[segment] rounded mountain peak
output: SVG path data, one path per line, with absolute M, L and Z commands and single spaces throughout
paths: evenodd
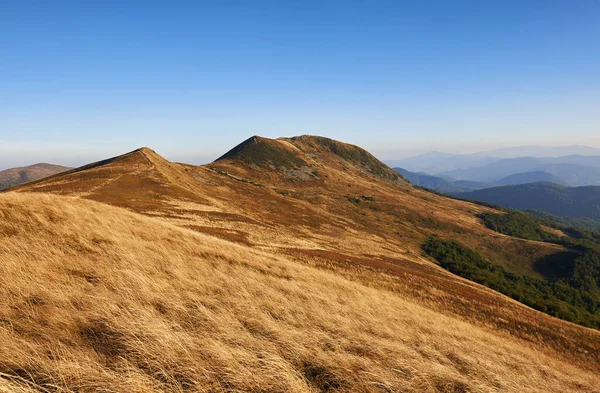
M 231 149 L 215 161 L 223 161 L 227 160 L 241 162 L 252 165 L 263 166 L 287 167 L 289 168 L 307 166 L 307 162 L 302 157 L 302 152 L 283 140 L 277 139 L 278 140 L 257 136 L 253 136 Z

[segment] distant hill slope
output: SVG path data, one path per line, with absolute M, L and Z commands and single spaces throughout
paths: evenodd
M 452 181 L 440 177 L 429 175 L 425 173 L 415 173 L 402 168 L 395 167 L 393 169 L 399 173 L 412 184 L 434 190 L 443 193 L 449 194 L 472 191 L 488 187 L 491 185 L 485 183 L 465 181 Z
M 555 175 L 547 172 L 541 171 L 534 171 L 530 172 L 518 173 L 511 175 L 507 176 L 495 182 L 494 185 L 498 186 L 511 185 L 517 185 L 530 183 L 543 182 L 547 182 L 565 186 L 570 186 L 567 182 Z
M 461 198 L 480 201 L 521 210 L 537 210 L 558 216 L 574 219 L 587 219 L 600 221 L 600 186 L 593 186 L 575 187 L 571 188 L 545 182 L 489 188 L 465 193 L 459 193 L 455 195 Z
M 71 168 L 58 165 L 43 163 L 33 165 L 24 167 L 13 168 L 2 171 L 0 171 L 0 190 L 19 184 L 23 183 L 48 177 L 71 169 Z

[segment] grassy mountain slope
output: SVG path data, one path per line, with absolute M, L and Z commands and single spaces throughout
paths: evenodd
M 563 251 L 564 247 L 499 234 L 485 227 L 477 215 L 495 210 L 416 189 L 360 148 L 319 137 L 304 137 L 257 141 L 278 152 L 266 154 L 262 163 L 241 159 L 238 152 L 204 167 L 172 163 L 146 148 L 13 189 L 17 192 L 0 195 L 0 207 L 3 213 L 0 255 L 6 289 L 0 327 L 3 358 L 0 378 L 26 386 L 22 379 L 65 387 L 103 385 L 114 390 L 143 391 L 203 390 L 208 391 L 472 391 L 594 391 L 598 377 L 588 371 L 600 368 L 600 333 L 542 314 L 486 288 L 450 274 L 425 255 L 420 246 L 433 234 L 458 241 L 478 251 L 486 260 L 512 271 L 535 275 L 531 267 L 536 260 Z M 273 163 L 283 148 L 295 157 L 278 167 Z
M 43 178 L 62 172 L 69 170 L 70 168 L 62 166 L 42 163 L 24 167 L 14 168 L 0 171 L 0 190 L 8 188 L 15 185 Z
M 141 148 L 126 154 L 94 163 L 49 177 L 40 181 L 35 181 L 16 188 L 39 192 L 75 195 L 111 204 L 117 206 L 134 208 L 138 211 L 150 211 L 167 207 L 169 198 L 186 198 L 196 201 L 204 201 L 202 197 L 190 190 L 197 181 L 183 171 L 180 165 L 169 162 L 148 148 Z
M 312 181 L 320 179 L 319 168 L 323 167 L 323 160 L 339 170 L 346 170 L 350 167 L 363 173 L 370 174 L 392 181 L 402 181 L 401 176 L 362 148 L 323 137 L 304 135 L 299 137 L 271 139 L 256 136 L 252 137 L 235 147 L 217 160 L 212 166 L 226 166 L 235 171 L 241 163 L 245 168 L 253 169 L 259 168 L 278 172 L 289 181 Z M 262 174 L 261 172 L 253 171 L 250 175 Z
M 224 241 L 119 209 L 89 201 L 56 196 L 11 193 L 0 196 L 1 319 L 0 330 L 0 386 L 7 391 L 93 391 L 96 387 L 116 391 L 267 391 L 306 392 L 335 390 L 372 392 L 389 390 L 416 391 L 594 391 L 600 381 L 595 373 L 566 363 L 562 355 L 545 348 L 442 313 L 412 300 L 409 292 L 389 290 L 389 283 L 372 281 L 367 285 L 329 269 L 324 270 L 282 255 Z M 470 288 L 476 294 L 503 299 L 480 288 Z
M 257 136 L 253 136 L 235 147 L 216 160 L 218 161 L 227 160 L 237 160 L 249 164 L 253 164 L 259 166 L 264 166 L 268 165 L 274 167 L 299 167 L 308 165 L 298 154 L 294 149 L 287 145 L 274 140 Z
M 421 244 L 432 233 L 463 241 L 469 246 L 478 249 L 489 260 L 520 272 L 529 270 L 534 260 L 558 251 L 560 247 L 534 243 L 508 237 L 489 237 L 493 232 L 484 227 L 476 215 L 489 210 L 484 207 L 437 196 L 411 187 L 399 177 L 371 173 L 365 166 L 378 164 L 380 173 L 388 170 L 382 163 L 357 163 L 352 155 L 342 152 L 347 159 L 333 152 L 327 144 L 323 145 L 323 138 L 306 136 L 294 144 L 292 140 L 267 140 L 271 145 L 293 150 L 308 166 L 309 174 L 306 169 L 249 165 L 246 161 L 228 158 L 200 167 L 170 163 L 148 149 L 143 149 L 16 189 L 20 191 L 48 192 L 78 196 L 126 208 L 143 214 L 162 217 L 176 224 L 228 239 L 263 247 L 272 247 L 274 237 L 279 247 L 289 247 L 293 253 L 310 253 L 315 249 L 331 250 L 345 255 L 358 256 L 368 255 L 396 259 L 400 257 L 423 262 Z M 358 148 L 336 142 L 354 151 Z

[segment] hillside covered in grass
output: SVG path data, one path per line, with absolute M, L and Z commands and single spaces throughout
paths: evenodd
M 365 285 L 337 273 L 312 267 L 284 256 L 248 248 L 102 204 L 70 198 L 43 195 L 9 194 L 0 196 L 0 360 L 0 388 L 6 391 L 95 391 L 99 386 L 112 391 L 256 391 L 291 392 L 338 391 L 352 392 L 411 391 L 594 391 L 600 381 L 594 373 L 563 362 L 561 356 L 510 336 L 496 335 L 493 331 L 416 303 L 404 294 L 387 290 L 380 284 Z
M 414 187 L 361 148 L 320 137 L 305 136 L 294 138 L 248 140 L 224 158 L 203 167 L 169 162 L 151 149 L 143 148 L 0 193 L 0 378 L 8 391 L 134 391 L 378 392 L 382 391 L 433 392 L 480 391 L 596 391 L 600 352 L 600 333 L 535 310 L 482 285 L 453 274 L 421 247 L 432 236 L 462 244 L 491 265 L 510 274 L 542 279 L 545 275 L 535 269 L 535 262 L 568 251 L 565 245 L 498 233 L 481 220 L 484 215 L 503 213 L 491 207 L 452 199 Z
M 543 312 L 596 329 L 600 329 L 600 234 L 541 220 L 517 211 L 510 211 L 503 213 L 484 213 L 480 216 L 487 227 L 500 233 L 521 238 L 563 245 L 566 250 L 548 255 L 535 262 L 532 267 L 541 277 L 513 273 L 500 266 L 489 263 L 478 253 L 456 241 L 446 241 L 436 236 L 430 237 L 423 245 L 424 251 L 440 262 L 441 266 L 456 274 L 487 286 Z

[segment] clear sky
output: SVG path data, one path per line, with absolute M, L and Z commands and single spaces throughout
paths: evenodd
M 130 1 L 54 1 L 0 0 L 0 168 L 43 161 L 76 165 L 147 145 L 168 158 L 199 164 L 212 159 L 253 134 L 270 137 L 316 134 L 358 144 L 387 159 L 430 150 L 471 151 L 511 145 L 539 144 L 544 145 L 582 144 L 600 147 L 600 0 L 412 1 Z

